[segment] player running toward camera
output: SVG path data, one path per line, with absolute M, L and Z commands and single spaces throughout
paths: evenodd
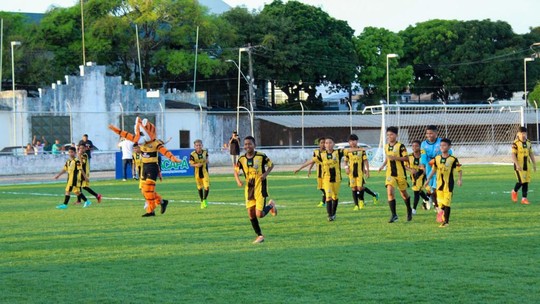
M 448 227 L 449 222 L 454 185 L 454 172 L 458 172 L 458 178 L 457 182 L 458 186 L 462 186 L 462 173 L 461 166 L 457 158 L 449 154 L 451 145 L 451 141 L 445 138 L 440 140 L 440 147 L 441 155 L 436 156 L 432 163 L 432 170 L 427 179 L 425 186 L 429 185 L 429 180 L 436 175 L 437 183 L 437 188 L 432 190 L 437 192 L 437 198 L 440 210 L 437 216 L 437 221 L 441 222 L 440 227 Z
M 239 157 L 234 169 L 234 176 L 238 186 L 242 188 L 243 184 L 239 177 L 240 171 L 242 171 L 246 180 L 245 193 L 246 206 L 249 218 L 257 237 L 253 242 L 255 244 L 264 242 L 264 238 L 259 223 L 258 218 L 263 218 L 269 213 L 276 217 L 277 209 L 273 199 L 266 205 L 266 198 L 268 197 L 267 186 L 267 177 L 274 168 L 272 161 L 263 153 L 255 151 L 256 145 L 255 139 L 251 136 L 247 136 L 244 140 L 244 145 L 245 153 Z
M 85 202 L 83 206 L 85 208 L 90 206 L 91 204 L 80 190 L 81 183 L 82 179 L 87 180 L 87 178 L 83 171 L 81 166 L 81 162 L 76 158 L 76 147 L 69 147 L 68 152 L 69 157 L 65 164 L 63 168 L 54 178 L 57 179 L 66 172 L 68 173 L 67 184 L 65 190 L 65 194 L 64 203 L 55 207 L 58 209 L 66 209 L 70 199 L 71 192 L 75 193 L 79 199 L 81 199 Z
M 424 185 L 426 181 L 425 168 L 421 163 L 421 151 L 420 147 L 421 143 L 418 139 L 412 142 L 412 154 L 409 155 L 408 166 L 407 168 L 410 173 L 412 184 L 412 189 L 414 192 L 414 200 L 413 204 L 412 213 L 414 215 L 416 214 L 416 210 L 419 202 L 421 196 L 423 200 L 423 207 L 427 208 L 424 206 L 429 199 L 425 192 L 423 191 Z
M 406 178 L 406 169 L 405 164 L 408 160 L 406 147 L 401 143 L 397 141 L 398 127 L 387 127 L 386 135 L 388 143 L 386 144 L 384 149 L 386 157 L 382 165 L 379 169 L 379 172 L 386 167 L 386 178 L 385 185 L 387 189 L 388 202 L 391 213 L 389 224 L 399 220 L 396 211 L 395 188 L 398 188 L 402 198 L 404 199 L 407 210 L 407 221 L 412 221 L 412 210 L 410 202 L 410 197 L 407 191 L 408 185 Z
M 98 203 L 101 203 L 102 199 L 102 195 L 97 193 L 93 190 L 90 187 L 90 180 L 89 182 L 90 174 L 90 163 L 88 159 L 88 157 L 86 153 L 86 147 L 82 144 L 78 146 L 77 154 L 78 153 L 77 157 L 81 163 L 82 172 L 83 171 L 87 178 L 86 180 L 82 180 L 81 183 L 81 188 L 85 190 L 96 198 Z M 79 199 L 76 203 L 80 203 Z
M 365 179 L 369 178 L 369 165 L 366 154 L 364 150 L 352 151 L 348 150 L 344 158 L 346 174 L 349 176 L 349 184 L 351 188 L 353 200 L 355 205 L 353 210 L 357 211 L 364 208 Z M 358 136 L 352 133 L 349 137 L 349 144 L 351 148 L 358 148 Z M 376 202 L 378 194 L 373 198 Z
M 322 168 L 322 164 L 317 164 L 316 170 L 317 176 L 317 189 L 322 192 L 322 200 L 319 202 L 318 207 L 326 207 L 326 197 L 325 192 L 323 187 Z M 318 140 L 319 148 L 314 150 L 312 158 L 318 157 L 325 149 L 325 138 L 321 136 Z M 311 160 L 307 160 L 301 167 L 294 171 L 294 174 L 298 173 L 299 171 L 308 166 L 309 166 L 308 172 L 307 176 L 310 177 L 312 168 L 316 163 Z
M 531 169 L 529 163 L 532 163 L 533 169 L 536 173 L 536 164 L 531 142 L 527 138 L 527 129 L 524 127 L 520 127 L 517 133 L 517 138 L 512 145 L 512 160 L 514 165 L 514 169 L 517 179 L 515 186 L 511 193 L 511 200 L 516 203 L 518 200 L 518 192 L 521 187 L 522 191 L 522 195 L 521 204 L 528 205 L 529 203 L 527 198 L 528 190 L 528 186 L 531 179 Z
M 202 210 L 208 207 L 207 199 L 210 189 L 209 190 L 210 184 L 208 169 L 208 150 L 203 149 L 203 145 L 202 140 L 198 139 L 194 141 L 194 146 L 195 150 L 191 152 L 189 162 L 190 166 L 194 167 L 194 175 L 196 184 L 201 202 L 200 207 Z

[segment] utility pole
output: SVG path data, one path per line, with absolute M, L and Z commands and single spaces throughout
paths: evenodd
M 251 44 L 248 44 L 247 50 L 248 54 L 249 68 L 248 72 L 249 78 L 248 88 L 250 107 L 252 109 L 256 109 L 256 104 L 254 96 L 255 95 L 254 86 L 254 79 L 255 81 L 253 74 L 252 53 L 252 49 Z

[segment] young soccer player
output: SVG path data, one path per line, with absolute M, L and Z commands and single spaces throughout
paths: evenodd
M 406 169 L 405 164 L 408 160 L 406 147 L 401 143 L 397 141 L 398 128 L 392 126 L 387 128 L 386 136 L 388 142 L 385 146 L 385 159 L 382 165 L 379 169 L 379 172 L 386 167 L 386 178 L 385 185 L 387 189 L 388 202 L 391 213 L 389 223 L 393 223 L 399 219 L 396 211 L 395 188 L 398 188 L 407 208 L 407 221 L 412 221 L 412 210 L 410 202 L 410 197 L 407 191 L 408 185 L 406 178 Z
M 63 168 L 54 178 L 57 179 L 66 172 L 68 173 L 67 184 L 65 190 L 65 194 L 64 203 L 56 206 L 57 209 L 67 209 L 70 198 L 71 191 L 79 197 L 85 202 L 83 208 L 90 207 L 91 203 L 80 191 L 81 179 L 87 180 L 87 178 L 82 169 L 80 161 L 76 157 L 76 147 L 69 147 L 68 153 L 69 157 L 65 164 Z
M 268 197 L 267 186 L 267 177 L 275 166 L 265 154 L 255 150 L 256 146 L 255 139 L 251 136 L 247 136 L 244 140 L 244 145 L 245 153 L 239 157 L 234 171 L 234 176 L 239 187 L 244 186 L 239 177 L 240 171 L 242 171 L 246 180 L 245 193 L 246 206 L 249 218 L 257 237 L 253 242 L 255 244 L 264 242 L 265 239 L 259 224 L 258 218 L 263 218 L 269 213 L 276 217 L 277 209 L 273 200 L 266 204 L 266 198 Z
M 88 157 L 86 153 L 86 148 L 84 145 L 80 144 L 78 147 L 78 158 L 81 164 L 82 172 L 86 175 L 86 179 L 81 181 L 81 188 L 85 190 L 89 193 L 96 197 L 98 203 L 101 203 L 102 199 L 102 195 L 97 193 L 93 190 L 90 187 L 90 183 L 89 179 L 90 175 L 90 165 Z M 77 202 L 79 203 L 79 197 Z M 82 189 L 81 192 L 82 194 Z
M 518 192 L 521 187 L 522 191 L 522 195 L 521 204 L 528 205 L 529 203 L 527 198 L 528 190 L 528 186 L 531 179 L 531 171 L 529 163 L 530 161 L 532 163 L 533 169 L 536 173 L 536 164 L 531 142 L 527 138 L 527 129 L 524 127 L 520 127 L 517 133 L 517 138 L 512 145 L 512 160 L 514 165 L 514 169 L 517 179 L 515 186 L 511 193 L 511 200 L 516 203 L 518 200 Z
M 322 170 L 322 165 L 318 164 L 316 168 L 317 178 L 317 189 L 322 192 L 322 200 L 319 202 L 318 207 L 326 207 L 326 197 L 325 192 L 323 187 Z M 321 152 L 325 151 L 325 138 L 321 136 L 318 140 L 319 148 L 314 150 L 313 153 L 312 158 L 315 158 L 319 156 Z M 309 166 L 308 172 L 307 176 L 309 177 L 312 169 L 315 164 L 312 160 L 307 160 L 301 167 L 294 171 L 294 174 L 298 173 L 299 171 L 308 166 Z
M 431 171 L 431 167 L 430 163 L 436 156 L 441 154 L 440 147 L 441 138 L 438 136 L 438 132 L 437 127 L 433 125 L 427 126 L 425 131 L 426 139 L 421 144 L 421 164 L 425 167 L 426 171 L 426 175 L 430 175 Z M 430 181 L 428 178 L 429 184 L 426 189 L 430 198 L 428 204 L 426 204 L 426 209 L 430 209 L 432 204 L 436 209 L 438 211 L 436 193 L 437 181 L 434 175 Z M 449 153 L 451 156 L 452 152 L 450 149 Z
M 142 157 L 140 148 L 138 144 L 139 143 L 134 143 L 133 148 L 132 158 L 133 168 L 132 175 L 134 180 L 141 180 L 142 172 Z M 142 189 L 141 185 L 139 185 L 139 189 Z
M 424 183 L 426 182 L 425 167 L 421 163 L 421 151 L 420 147 L 421 143 L 418 139 L 412 142 L 412 154 L 409 155 L 408 164 L 408 170 L 409 170 L 412 183 L 412 189 L 414 193 L 414 200 L 413 204 L 412 213 L 414 215 L 416 214 L 416 210 L 419 202 L 421 196 L 423 200 L 423 208 L 426 209 L 426 203 L 429 199 L 425 192 L 423 191 Z
M 352 191 L 352 195 L 355 206 L 352 210 L 357 211 L 364 208 L 364 188 L 365 180 L 364 175 L 367 179 L 369 176 L 369 166 L 366 154 L 364 150 L 354 151 L 355 152 L 348 151 L 345 155 L 345 167 L 346 173 L 349 177 L 349 183 Z M 351 148 L 358 148 L 358 136 L 354 134 L 351 134 L 348 141 Z
M 208 150 L 203 149 L 203 145 L 202 140 L 198 139 L 194 141 L 194 146 L 195 150 L 191 152 L 189 162 L 190 166 L 194 167 L 194 174 L 195 180 L 199 195 L 201 201 L 200 206 L 201 209 L 206 209 L 208 205 L 207 199 L 209 192 L 210 183 L 208 169 L 208 165 L 209 161 L 208 156 Z
M 429 184 L 429 180 L 436 174 L 437 184 L 438 186 L 436 190 L 435 189 L 440 210 L 437 217 L 438 221 L 441 222 L 440 227 L 448 227 L 449 222 L 454 185 L 454 172 L 458 172 L 458 178 L 457 182 L 458 186 L 462 186 L 462 173 L 461 166 L 457 158 L 449 154 L 451 144 L 451 140 L 444 138 L 440 142 L 441 155 L 437 155 L 433 161 L 432 170 L 427 179 L 426 186 Z

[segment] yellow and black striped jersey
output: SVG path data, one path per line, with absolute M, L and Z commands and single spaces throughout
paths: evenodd
M 317 178 L 322 178 L 322 164 L 318 163 L 316 165 Z M 316 149 L 313 151 L 313 155 L 312 158 L 314 158 L 319 157 L 320 153 L 324 151 L 325 150 Z
M 461 165 L 456 157 L 449 155 L 446 159 L 441 155 L 437 155 L 434 160 L 433 166 L 436 171 L 437 186 L 437 190 L 443 191 L 452 192 L 455 184 L 454 177 L 454 172 L 458 172 L 461 171 Z
M 323 173 L 322 178 L 327 180 L 331 182 L 341 182 L 341 169 L 340 165 L 341 161 L 346 151 L 348 150 L 338 149 L 331 152 L 327 151 L 321 151 L 318 157 L 314 157 L 313 161 L 318 164 L 321 164 Z
M 208 157 L 208 151 L 203 149 L 200 154 L 196 152 L 198 151 L 192 151 L 190 155 L 190 159 L 189 161 L 191 165 L 203 163 L 204 165 L 200 167 L 194 167 L 194 173 L 195 177 L 202 178 L 207 177 L 208 175 L 208 167 L 207 163 Z
M 158 152 L 161 146 L 162 146 L 162 142 L 158 140 L 152 140 L 154 141 L 147 142 L 143 144 L 139 144 L 139 146 L 141 150 L 142 162 L 143 164 L 152 163 L 159 163 L 158 154 Z
M 522 170 L 527 171 L 528 169 L 528 165 L 530 156 L 533 154 L 531 142 L 527 139 L 524 143 L 518 139 L 517 139 L 513 142 L 512 147 L 512 152 L 515 156 L 519 165 L 522 169 Z M 516 169 L 515 164 L 514 165 L 514 169 Z
M 141 153 L 134 152 L 132 153 L 132 157 L 133 165 L 136 167 L 141 167 L 142 165 L 142 155 Z
M 393 177 L 399 177 L 406 178 L 405 161 L 394 160 L 390 160 L 387 156 L 402 157 L 406 157 L 408 154 L 405 145 L 397 141 L 394 145 L 386 144 L 385 147 L 385 154 L 387 158 L 386 171 L 386 176 L 388 177 L 392 176 Z
M 247 182 L 245 187 L 252 187 L 261 180 L 261 176 L 266 172 L 266 168 L 273 166 L 272 162 L 265 154 L 261 152 L 255 151 L 254 156 L 250 158 L 245 154 L 241 155 L 238 160 L 235 169 L 239 173 L 240 170 L 242 170 Z M 261 184 L 263 185 L 261 189 L 263 198 L 268 196 L 267 187 L 267 179 L 263 179 Z
M 90 164 L 87 153 L 83 153 L 82 156 L 80 153 L 78 156 L 81 166 L 82 170 L 89 179 L 90 175 Z
M 350 173 L 353 178 L 357 178 L 358 177 L 363 176 L 363 167 L 364 161 L 367 161 L 367 156 L 364 150 L 358 150 L 360 151 L 349 152 L 345 155 L 345 159 L 347 162 L 349 167 Z
M 80 160 L 75 158 L 73 159 L 68 159 L 64 165 L 63 169 L 67 172 L 68 176 L 67 177 L 67 185 L 77 187 L 81 186 L 80 185 L 82 180 L 81 173 L 80 173 L 82 169 Z

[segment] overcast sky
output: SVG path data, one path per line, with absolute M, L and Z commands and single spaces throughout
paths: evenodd
M 300 0 L 300 2 L 320 7 L 336 19 L 346 20 L 352 28 L 356 30 L 356 34 L 360 34 L 365 26 L 383 27 L 395 32 L 405 29 L 409 25 L 433 19 L 480 20 L 489 19 L 493 21 L 500 20 L 508 22 L 516 33 L 521 34 L 529 32 L 529 28 L 540 26 L 540 0 L 402 0 Z M 51 5 L 70 6 L 80 1 L 78 0 L 0 0 L 0 10 L 5 11 L 36 12 L 45 12 Z M 270 0 L 223 0 L 231 6 L 243 5 L 250 9 L 262 9 L 265 3 L 270 3 Z

